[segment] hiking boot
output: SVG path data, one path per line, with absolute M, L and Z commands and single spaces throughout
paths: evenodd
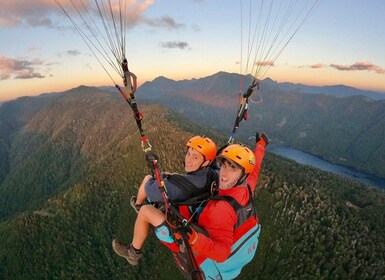
M 138 213 L 142 205 L 143 204 L 136 204 L 137 197 L 136 196 L 132 196 L 130 200 L 130 204 L 133 209 L 134 209 L 136 213 Z
M 120 256 L 125 258 L 129 264 L 135 266 L 139 263 L 138 262 L 142 257 L 142 253 L 137 253 L 132 246 L 132 244 L 128 245 L 116 239 L 115 238 L 112 242 L 112 247 L 116 254 Z

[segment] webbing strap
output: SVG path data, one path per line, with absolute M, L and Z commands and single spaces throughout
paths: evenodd
M 256 209 L 254 204 L 254 200 L 251 192 L 251 188 L 247 185 L 249 193 L 249 199 L 248 203 L 244 206 L 241 205 L 237 200 L 230 196 L 225 196 L 217 195 L 211 198 L 211 200 L 217 200 L 225 201 L 232 206 L 232 207 L 234 211 L 237 216 L 237 223 L 234 228 L 238 228 L 241 225 L 248 219 L 252 216 L 256 217 L 257 219 L 257 214 Z

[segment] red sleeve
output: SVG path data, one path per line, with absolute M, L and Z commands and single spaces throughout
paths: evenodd
M 214 260 L 218 262 L 222 262 L 226 260 L 230 254 L 233 241 L 234 225 L 236 224 L 237 218 L 233 208 L 230 204 L 224 201 L 210 201 L 204 209 L 199 219 L 198 225 L 206 229 L 209 233 L 209 237 L 204 236 L 203 234 L 199 234 L 199 237 L 197 241 L 192 247 L 194 252 L 200 255 Z
M 259 144 L 257 144 L 255 150 L 254 149 L 255 162 L 255 166 L 253 172 L 249 175 L 247 179 L 247 183 L 251 188 L 251 189 L 254 194 L 258 180 L 260 170 L 263 158 L 264 158 L 265 151 L 265 147 L 263 145 Z

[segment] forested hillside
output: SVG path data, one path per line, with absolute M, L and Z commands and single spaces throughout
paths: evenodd
M 255 127 L 268 131 L 275 143 L 281 143 L 323 158 L 329 161 L 351 167 L 381 177 L 385 177 L 385 111 L 385 100 L 374 100 L 364 96 L 351 96 L 339 98 L 332 95 L 307 93 L 294 87 L 279 86 L 267 79 L 261 82 L 259 93 L 254 93 L 253 100 L 258 103 L 250 103 L 249 117 L 251 125 L 239 131 L 239 137 L 246 139 L 253 135 Z M 145 84 L 137 90 L 140 98 L 151 100 L 159 103 L 203 125 L 208 125 L 226 133 L 230 132 L 234 122 L 238 96 L 240 78 L 238 74 L 220 72 L 211 76 L 199 79 L 176 81 L 161 77 Z M 250 84 L 251 77 L 245 77 L 243 83 L 245 87 Z
M 0 109 L 1 122 L 0 133 L 6 143 L 2 143 L 0 150 L 7 158 L 7 168 L 0 186 L 2 217 L 0 228 L 0 279 L 171 279 L 182 279 L 169 253 L 152 235 L 145 246 L 143 260 L 138 267 L 131 267 L 121 258 L 115 255 L 111 247 L 111 240 L 118 237 L 129 243 L 136 214 L 129 206 L 129 198 L 134 194 L 144 175 L 148 172 L 140 145 L 140 138 L 129 107 L 119 96 L 99 91 L 94 88 L 81 87 L 51 98 L 49 102 L 39 99 L 40 107 L 24 119 L 24 110 L 14 109 L 13 114 L 6 113 L 3 109 L 27 106 L 23 99 L 4 104 Z M 385 197 L 383 192 L 295 163 L 267 153 L 258 184 L 262 187 L 255 198 L 262 227 L 259 249 L 255 258 L 243 271 L 239 279 L 380 279 L 385 277 L 385 231 L 382 226 L 385 220 Z M 225 142 L 225 137 L 196 125 L 157 105 L 140 103 L 140 108 L 144 116 L 143 126 L 160 159 L 162 169 L 166 171 L 181 171 L 185 141 L 196 133 L 207 133 L 221 145 Z M 15 116 L 24 120 L 10 130 L 4 130 L 5 124 L 16 123 Z M 248 128 L 246 124 L 239 130 Z

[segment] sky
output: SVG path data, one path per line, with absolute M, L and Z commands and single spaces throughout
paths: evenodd
M 248 32 L 248 26 L 252 25 L 250 18 L 257 18 L 259 0 L 167 0 L 126 0 L 129 4 L 129 17 L 126 38 L 126 54 L 130 70 L 136 74 L 139 85 L 160 76 L 176 80 L 206 77 L 221 71 L 245 74 L 256 74 L 247 61 L 247 55 L 253 32 Z M 385 92 L 385 36 L 383 31 L 385 27 L 385 0 L 323 0 L 291 40 L 276 60 L 272 63 L 264 76 L 279 82 L 289 82 L 313 85 L 334 85 L 341 84 L 358 88 Z M 121 83 L 120 77 L 113 71 L 104 69 L 54 0 L 0 0 L 0 102 L 23 96 L 62 91 L 82 85 L 96 86 L 111 85 L 115 82 Z M 70 0 L 59 0 L 66 3 Z M 86 6 L 89 1 L 83 0 Z

